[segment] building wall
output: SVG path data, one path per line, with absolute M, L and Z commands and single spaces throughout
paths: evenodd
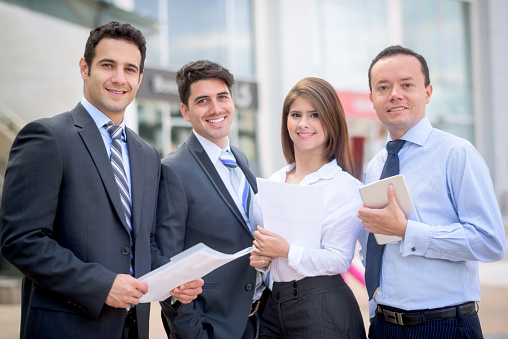
M 1 76 L 0 87 L 0 101 L 24 121 L 28 122 L 37 118 L 51 116 L 73 108 L 82 96 L 83 86 L 79 71 L 79 59 L 83 54 L 84 46 L 90 30 L 49 16 L 0 1 L 0 59 L 0 72 Z
M 474 81 L 476 140 L 476 146 L 485 159 L 489 166 L 495 189 L 503 214 L 508 216 L 508 135 L 506 128 L 508 121 L 506 92 L 508 92 L 508 83 L 506 79 L 508 72 L 508 0 L 474 0 L 473 5 L 473 43 Z

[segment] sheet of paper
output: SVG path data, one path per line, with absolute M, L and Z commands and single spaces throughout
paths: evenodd
M 201 243 L 192 247 L 173 257 L 170 262 L 142 276 L 138 279 L 148 284 L 148 291 L 140 300 L 141 303 L 156 301 L 162 301 L 170 297 L 170 291 L 175 288 L 187 282 L 199 279 L 217 268 L 233 260 L 250 253 L 254 249 L 251 247 L 246 248 L 234 254 L 226 254 L 216 251 Z
M 288 243 L 309 248 L 320 248 L 321 236 L 321 226 L 323 217 L 325 185 L 317 185 L 301 186 L 277 182 L 260 178 L 257 178 L 259 201 L 263 216 L 264 228 L 283 237 Z

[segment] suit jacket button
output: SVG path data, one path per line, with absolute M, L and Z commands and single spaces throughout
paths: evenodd
M 129 247 L 126 247 L 122 248 L 122 254 L 125 255 L 129 255 L 130 253 L 130 249 Z
M 246 285 L 245 288 L 246 291 L 251 291 L 253 289 L 253 285 L 249 283 L 249 284 Z

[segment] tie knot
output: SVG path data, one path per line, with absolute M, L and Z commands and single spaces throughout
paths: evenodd
M 223 151 L 225 152 L 222 152 L 219 158 L 225 166 L 231 169 L 233 169 L 237 167 L 238 165 L 233 155 L 228 151 Z
M 122 127 L 118 126 L 115 126 L 113 123 L 109 122 L 109 123 L 105 125 L 106 130 L 110 133 L 112 139 L 120 139 L 122 135 Z
M 398 154 L 398 153 L 403 146 L 405 142 L 405 140 L 402 140 L 401 139 L 397 140 L 389 141 L 386 146 L 386 148 L 388 152 L 388 154 Z

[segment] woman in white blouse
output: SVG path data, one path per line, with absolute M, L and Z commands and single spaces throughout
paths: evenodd
M 283 238 L 259 226 L 255 232 L 254 249 L 251 255 L 251 265 L 259 269 L 269 267 L 273 283 L 272 293 L 266 302 L 262 315 L 260 338 L 365 338 L 366 334 L 358 304 L 352 292 L 340 275 L 348 270 L 353 259 L 356 240 L 361 226 L 356 214 L 361 203 L 358 187 L 362 184 L 353 177 L 353 164 L 345 115 L 336 91 L 327 81 L 317 78 L 304 78 L 291 89 L 284 102 L 282 117 L 282 148 L 288 165 L 271 176 L 271 180 L 297 185 L 325 185 L 324 212 L 321 229 L 321 247 L 317 249 L 291 245 Z

